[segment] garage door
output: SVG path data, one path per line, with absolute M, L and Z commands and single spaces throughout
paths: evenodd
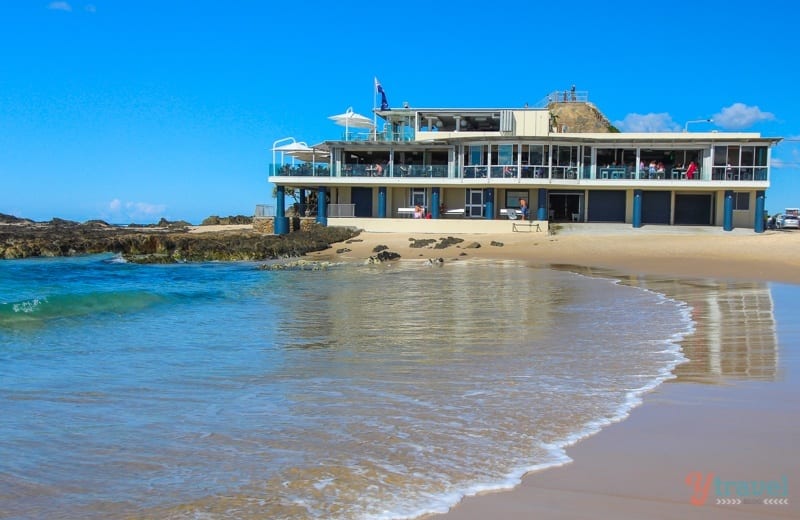
M 671 193 L 668 191 L 645 191 L 642 195 L 642 224 L 670 224 L 670 205 Z
M 675 224 L 690 225 L 711 225 L 712 205 L 712 196 L 707 194 L 706 195 L 692 194 L 676 194 L 675 201 Z
M 355 209 L 354 212 L 356 217 L 372 217 L 372 188 L 368 187 L 353 187 L 351 190 L 351 197 L 352 201 L 355 205 Z
M 622 190 L 616 191 L 597 190 L 589 192 L 587 221 L 592 222 L 625 222 L 626 200 L 626 193 Z

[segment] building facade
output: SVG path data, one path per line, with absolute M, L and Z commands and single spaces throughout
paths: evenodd
M 478 222 L 515 218 L 523 198 L 531 208 L 529 219 L 544 226 L 554 222 L 617 222 L 639 227 L 645 225 L 693 225 L 752 228 L 756 232 L 764 231 L 764 194 L 770 184 L 770 149 L 781 140 L 754 133 L 696 132 L 685 131 L 662 133 L 621 133 L 615 129 L 583 93 L 573 92 L 549 96 L 545 107 L 516 109 L 415 109 L 375 110 L 376 125 L 365 128 L 348 128 L 340 139 L 327 141 L 291 156 L 305 159 L 298 165 L 273 165 L 269 180 L 277 186 L 278 198 L 275 214 L 275 233 L 288 232 L 287 214 L 313 216 L 322 224 L 353 225 L 366 229 L 387 230 L 388 219 L 408 219 L 421 207 L 428 218 L 448 221 L 447 230 L 454 230 L 452 220 L 466 221 L 466 227 Z M 300 202 L 288 211 L 283 201 L 288 188 L 294 190 Z

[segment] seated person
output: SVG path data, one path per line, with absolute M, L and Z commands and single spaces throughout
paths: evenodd
M 686 171 L 686 178 L 689 179 L 693 179 L 697 170 L 697 166 L 695 162 L 691 161 L 687 170 Z
M 421 219 L 425 217 L 424 209 L 419 205 L 415 205 L 415 207 L 413 217 L 416 219 Z

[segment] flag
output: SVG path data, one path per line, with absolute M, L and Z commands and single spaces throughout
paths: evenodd
M 386 95 L 384 90 L 377 77 L 374 78 L 375 87 L 376 91 L 381 94 L 381 110 L 390 110 Z

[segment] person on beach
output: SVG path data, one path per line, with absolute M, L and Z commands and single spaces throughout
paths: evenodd
M 415 205 L 414 216 L 415 219 L 420 219 L 424 218 L 424 211 L 421 205 Z
M 520 199 L 519 202 L 520 203 L 520 207 L 519 212 L 520 210 L 522 220 L 524 221 L 528 220 L 529 210 L 529 208 L 526 199 Z

